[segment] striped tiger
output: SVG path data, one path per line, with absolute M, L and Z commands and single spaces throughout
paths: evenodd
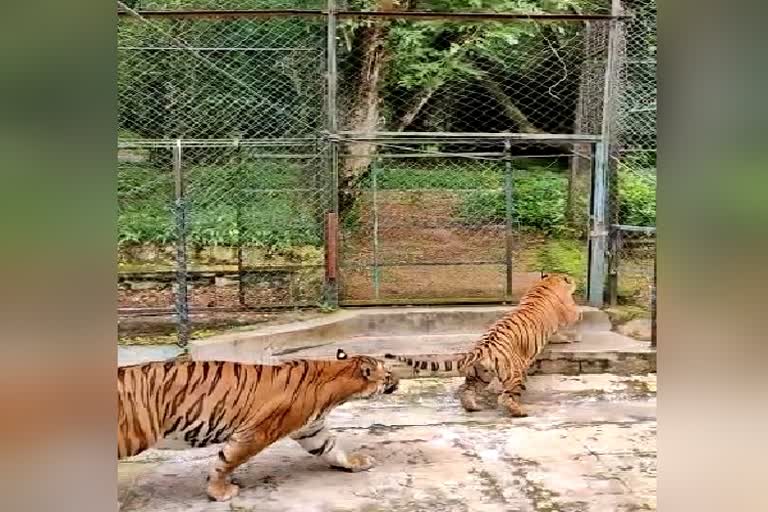
M 335 360 L 296 360 L 272 366 L 210 361 L 180 361 L 154 362 L 118 368 L 117 379 L 118 403 L 118 459 L 136 455 L 153 446 L 162 438 L 179 436 L 194 448 L 224 442 L 208 475 L 207 495 L 213 500 L 225 501 L 238 494 L 239 488 L 230 479 L 233 470 L 274 442 L 287 436 L 295 440 L 309 453 L 320 457 L 334 468 L 354 472 L 370 469 L 374 462 L 372 458 L 358 453 L 345 453 L 336 443 L 335 437 L 325 426 L 325 417 L 335 407 L 353 398 L 365 398 L 395 392 L 399 381 L 385 366 L 383 361 L 365 356 L 350 357 L 339 348 Z
M 477 401 L 477 394 L 486 390 L 495 377 L 499 380 L 502 390 L 498 397 L 498 404 L 515 417 L 528 416 L 518 400 L 525 387 L 525 380 L 529 367 L 542 350 L 550 337 L 564 327 L 570 326 L 579 321 L 582 315 L 572 296 L 577 286 L 571 277 L 561 274 L 542 274 L 542 279 L 528 290 L 521 300 L 518 308 L 502 317 L 477 341 L 469 352 L 453 356 L 418 358 L 385 354 L 385 358 L 396 359 L 407 364 L 415 370 L 425 369 L 437 370 L 442 367 L 451 372 L 454 364 L 461 375 L 465 377 L 465 381 L 459 388 L 458 395 L 464 409 L 470 412 L 482 410 Z

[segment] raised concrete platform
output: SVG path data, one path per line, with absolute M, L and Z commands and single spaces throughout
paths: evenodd
M 343 348 L 351 354 L 365 354 L 380 357 L 387 353 L 420 357 L 448 355 L 464 352 L 494 321 L 513 308 L 508 306 L 469 306 L 465 307 L 409 307 L 349 309 L 333 313 L 322 318 L 233 332 L 190 342 L 190 356 L 198 360 L 223 360 L 260 363 L 271 363 L 285 359 L 334 357 L 337 348 Z M 598 309 L 583 307 L 584 319 L 576 328 L 582 333 L 582 342 L 563 344 L 551 344 L 532 369 L 532 373 L 558 373 L 569 374 L 592 373 L 643 374 L 656 371 L 656 355 L 649 343 L 635 340 L 613 332 L 607 315 Z M 402 377 L 415 376 L 410 369 L 400 364 L 393 365 Z M 422 372 L 419 376 L 437 375 L 450 376 L 456 373 L 436 372 Z
M 317 458 L 305 453 L 294 441 L 282 440 L 263 451 L 234 473 L 243 488 L 232 502 L 210 503 L 205 496 L 205 477 L 220 447 L 180 450 L 153 449 L 118 464 L 118 498 L 123 512 L 220 511 L 299 512 L 485 512 L 508 511 L 533 512 L 624 512 L 656 509 L 656 376 L 585 375 L 576 377 L 547 375 L 531 377 L 524 398 L 530 417 L 512 419 L 495 410 L 466 414 L 454 396 L 461 379 L 415 379 L 403 381 L 399 392 L 372 400 L 351 401 L 329 414 L 328 425 L 338 432 L 339 444 L 375 457 L 377 463 L 370 471 L 352 474 L 330 470 Z

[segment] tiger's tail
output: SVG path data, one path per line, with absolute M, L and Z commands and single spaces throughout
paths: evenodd
M 432 355 L 410 356 L 387 353 L 383 355 L 385 359 L 393 359 L 406 364 L 416 372 L 421 370 L 440 371 L 451 371 L 455 368 L 460 371 L 466 361 L 468 354 L 466 353 L 439 355 L 441 354 Z

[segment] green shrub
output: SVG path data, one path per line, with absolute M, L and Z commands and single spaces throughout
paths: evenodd
M 269 162 L 254 164 L 236 164 L 224 167 L 200 166 L 187 169 L 187 240 L 192 244 L 201 246 L 242 244 L 275 248 L 303 245 L 321 245 L 322 231 L 317 214 L 319 208 L 306 193 L 292 190 L 311 188 L 300 167 L 288 164 Z M 175 225 L 172 177 L 170 172 L 148 167 L 125 165 L 118 169 L 118 239 L 120 244 L 168 244 L 175 240 Z
M 565 228 L 565 219 L 567 195 L 567 179 L 560 173 L 548 171 L 515 171 L 512 199 L 512 216 L 515 224 L 551 233 L 560 232 Z M 467 194 L 460 208 L 459 215 L 466 223 L 499 223 L 504 222 L 506 215 L 505 193 L 502 189 L 498 191 L 478 191 Z
M 655 169 L 635 169 L 621 168 L 618 174 L 619 202 L 619 216 L 621 224 L 644 226 L 656 226 L 656 176 Z

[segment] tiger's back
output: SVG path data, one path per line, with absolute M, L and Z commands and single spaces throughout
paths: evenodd
M 393 392 L 397 387 L 397 380 L 381 361 L 363 356 L 349 358 L 340 350 L 336 361 L 298 360 L 271 366 L 212 361 L 178 361 L 149 363 L 119 368 L 117 376 L 118 400 L 118 459 L 135 455 L 151 447 L 164 437 L 177 434 L 193 447 L 225 442 L 209 475 L 208 495 L 213 499 L 226 500 L 237 494 L 237 487 L 228 480 L 232 471 L 246 460 L 277 440 L 290 435 L 309 452 L 325 459 L 333 466 L 352 471 L 367 469 L 372 464 L 366 456 L 345 453 L 336 445 L 333 434 L 325 428 L 324 419 L 330 410 L 349 399 Z
M 118 458 L 135 455 L 156 444 L 161 438 L 177 433 L 191 446 L 196 447 L 225 441 L 232 433 L 244 411 L 253 408 L 257 395 L 257 384 L 261 379 L 260 368 L 245 366 L 237 363 L 215 362 L 176 361 L 147 363 L 118 369 Z

